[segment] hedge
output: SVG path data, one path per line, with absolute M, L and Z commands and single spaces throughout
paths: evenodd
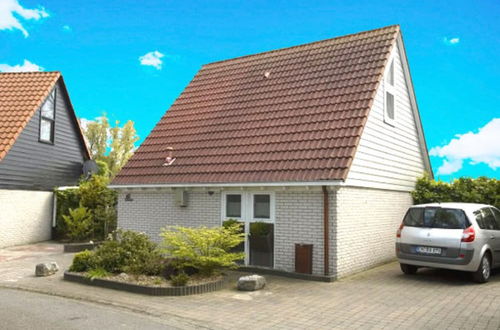
M 431 203 L 436 202 L 458 202 L 479 203 L 493 205 L 500 209 L 500 180 L 492 178 L 482 177 L 475 179 L 465 177 L 457 179 L 449 183 L 441 181 L 432 180 L 427 175 L 417 180 L 416 189 L 411 193 L 415 204 Z

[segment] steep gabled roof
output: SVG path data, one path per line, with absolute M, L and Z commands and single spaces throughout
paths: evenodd
M 0 73 L 0 161 L 4 158 L 24 128 L 35 113 L 41 106 L 58 81 L 63 78 L 60 72 L 23 72 L 19 73 Z M 88 157 L 91 158 L 84 140 L 80 128 L 78 133 Z M 79 125 L 70 103 L 70 109 L 78 127 Z
M 398 25 L 288 48 L 213 63 L 203 66 L 112 183 L 117 185 L 134 184 L 283 182 L 297 182 L 345 179 L 391 50 L 399 33 Z M 163 166 L 169 148 L 173 148 L 174 162 L 168 166 Z

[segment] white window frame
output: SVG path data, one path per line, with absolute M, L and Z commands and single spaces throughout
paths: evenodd
M 225 220 L 233 219 L 244 223 L 245 235 L 245 265 L 249 265 L 250 260 L 249 255 L 250 252 L 248 234 L 250 231 L 250 223 L 257 222 L 261 222 L 273 224 L 276 228 L 275 222 L 276 218 L 275 196 L 275 192 L 271 191 L 262 190 L 260 191 L 223 191 L 221 195 L 221 226 Z M 269 219 L 263 218 L 255 218 L 253 206 L 255 195 L 270 195 L 270 215 Z M 226 215 L 227 195 L 241 195 L 241 218 L 233 217 L 229 217 Z M 275 265 L 276 258 L 275 251 L 273 251 L 273 264 Z M 274 240 L 276 237 L 276 230 L 274 234 Z
M 397 117 L 396 102 L 397 104 L 396 92 L 396 88 L 395 86 L 396 82 L 395 67 L 396 65 L 395 60 L 395 56 L 391 56 L 384 74 L 383 84 L 384 88 L 383 94 L 384 122 L 392 126 L 395 126 Z M 387 98 L 387 93 L 392 94 L 394 102 L 393 107 L 393 119 L 388 115 Z M 389 80 L 391 73 L 391 67 L 394 85 L 390 83 Z
M 53 89 L 48 96 L 40 108 L 39 135 L 39 142 L 53 145 L 55 141 L 55 132 L 56 110 L 56 89 Z M 42 136 L 42 122 L 46 122 L 50 123 L 50 134 L 49 139 L 44 139 Z M 46 106 L 48 102 L 52 102 L 52 104 L 48 104 L 52 107 L 52 118 L 50 117 L 44 116 L 43 112 L 43 108 Z

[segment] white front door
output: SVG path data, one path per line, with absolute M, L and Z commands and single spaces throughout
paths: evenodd
M 245 235 L 245 240 L 244 244 L 241 248 L 245 253 L 244 265 L 250 265 L 268 267 L 274 267 L 274 234 L 275 212 L 275 197 L 273 192 L 257 191 L 253 192 L 241 191 L 232 191 L 222 193 L 222 221 L 233 219 L 239 221 L 244 225 Z

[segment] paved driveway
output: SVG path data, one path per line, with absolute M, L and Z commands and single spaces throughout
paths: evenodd
M 18 274 L 16 279 L 0 274 L 0 285 L 20 288 L 106 304 L 145 313 L 151 316 L 183 322 L 186 327 L 201 327 L 222 329 L 247 328 L 274 328 L 278 329 L 301 328 L 365 328 L 484 329 L 500 329 L 500 274 L 495 274 L 489 283 L 481 285 L 470 282 L 464 274 L 448 271 L 422 270 L 415 276 L 405 276 L 400 273 L 397 263 L 391 263 L 333 283 L 321 283 L 267 276 L 269 285 L 263 290 L 252 293 L 242 293 L 235 290 L 234 285 L 222 291 L 202 295 L 183 297 L 152 297 L 93 287 L 62 281 L 61 274 L 47 278 L 36 278 L 31 275 L 37 260 L 55 260 L 67 267 L 72 256 L 49 252 L 44 256 L 30 256 L 20 259 L 0 262 L 0 269 L 11 268 L 10 274 Z M 27 261 L 31 264 L 28 272 L 13 269 L 26 267 Z

